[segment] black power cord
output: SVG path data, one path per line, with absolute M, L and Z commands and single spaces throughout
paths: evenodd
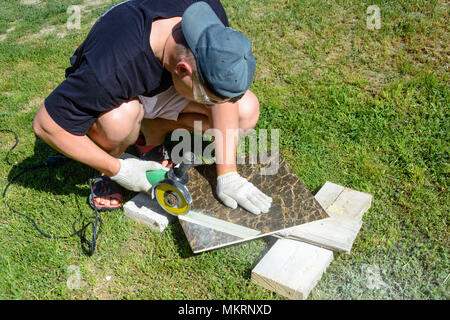
M 34 226 L 37 231 L 44 236 L 50 239 L 67 239 L 76 235 L 80 236 L 83 250 L 90 256 L 94 254 L 98 237 L 101 232 L 103 223 L 101 218 L 98 216 L 98 212 L 94 205 L 95 215 L 87 217 L 87 219 L 92 219 L 93 221 L 86 223 L 82 228 L 77 230 L 75 226 L 79 223 L 82 218 L 76 219 L 72 226 L 73 233 L 67 236 L 56 236 L 48 234 L 40 229 L 36 223 L 32 218 L 10 206 L 7 201 L 6 194 L 8 189 L 17 178 L 29 171 L 44 167 L 53 168 L 65 163 L 71 159 L 63 155 L 57 155 L 51 156 L 45 161 L 34 165 L 26 166 L 21 166 L 11 163 L 8 158 L 11 151 L 17 146 L 19 141 L 17 133 L 8 129 L 0 129 L 0 132 L 6 132 L 13 133 L 16 141 L 14 145 L 10 148 L 5 157 L 5 161 L 11 166 L 12 166 L 22 170 L 10 180 L 5 187 L 2 194 L 6 205 L 11 211 L 28 219 Z M 85 236 L 85 232 L 90 224 L 92 227 L 92 237 L 89 241 Z M 91 169 L 89 183 L 91 195 L 93 195 L 92 179 L 93 173 L 93 169 Z M 82 245 L 87 245 L 87 249 Z

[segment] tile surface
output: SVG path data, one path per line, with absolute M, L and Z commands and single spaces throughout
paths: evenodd
M 311 193 L 282 158 L 278 154 L 279 160 L 279 169 L 275 175 L 261 175 L 261 169 L 270 167 L 270 163 L 264 164 L 249 164 L 248 158 L 244 164 L 238 165 L 238 172 L 245 177 L 263 192 L 272 197 L 273 201 L 269 212 L 255 215 L 239 207 L 235 209 L 228 208 L 219 201 L 216 195 L 216 172 L 215 165 L 207 165 L 189 168 L 189 181 L 187 185 L 193 199 L 190 212 L 183 216 L 179 216 L 179 220 L 194 253 L 209 250 L 236 243 L 253 239 L 274 233 L 284 229 L 321 219 L 328 218 L 328 215 Z

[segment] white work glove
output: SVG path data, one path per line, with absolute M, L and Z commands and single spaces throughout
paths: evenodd
M 266 213 L 268 212 L 272 202 L 272 198 L 267 196 L 251 183 L 241 176 L 236 172 L 231 172 L 219 176 L 217 179 L 217 186 L 216 191 L 219 198 L 225 205 L 234 209 L 239 205 L 254 214 Z
M 133 158 L 128 158 L 126 159 L 118 159 L 120 164 L 120 168 L 118 173 L 110 178 L 126 189 L 137 192 L 149 192 L 152 186 L 147 179 L 146 175 L 146 171 L 149 171 L 161 169 L 168 171 L 168 168 L 166 168 L 159 163 L 154 161 L 147 161 L 139 159 Z

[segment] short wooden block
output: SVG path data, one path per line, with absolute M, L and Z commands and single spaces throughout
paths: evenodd
M 370 208 L 372 200 L 372 195 L 346 188 L 327 181 L 315 196 L 316 199 L 328 213 L 330 217 L 283 230 L 275 235 L 278 237 L 294 239 L 303 241 L 336 251 L 350 253 L 352 247 L 358 233 L 362 225 L 362 218 L 365 212 Z
M 328 207 L 324 208 L 331 217 L 335 217 L 342 220 L 351 221 L 362 221 L 363 216 L 366 211 L 371 207 L 372 199 L 372 195 L 354 190 L 348 188 L 344 188 L 342 192 L 332 204 Z
M 290 299 L 299 300 L 306 299 L 310 293 L 322 276 L 322 275 L 333 259 L 333 252 L 319 247 L 298 241 L 289 239 L 279 239 L 272 247 L 252 271 L 251 279 L 255 283 L 267 289 L 275 292 Z
M 140 193 L 123 205 L 125 215 L 129 218 L 145 225 L 156 231 L 162 232 L 176 217 L 169 214 L 160 208 L 156 201 L 152 200 L 150 195 L 144 193 Z
M 330 182 L 326 182 L 322 187 L 316 194 L 315 196 L 314 196 L 324 209 L 330 207 L 344 190 L 344 187 Z

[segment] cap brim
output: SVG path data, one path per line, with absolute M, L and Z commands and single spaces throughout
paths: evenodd
M 182 27 L 183 33 L 187 43 L 192 51 L 194 52 L 200 37 L 205 30 L 211 26 L 216 24 L 221 25 L 225 27 L 222 22 L 217 16 L 210 6 L 205 2 L 201 1 L 193 4 L 186 9 L 182 17 Z

